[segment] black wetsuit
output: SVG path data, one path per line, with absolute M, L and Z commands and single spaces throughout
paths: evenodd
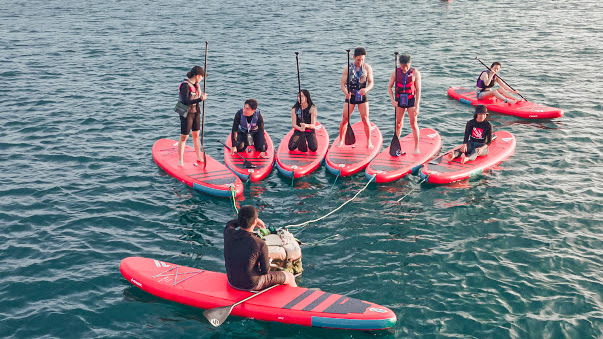
M 240 109 L 235 115 L 233 122 L 231 133 L 231 140 L 232 144 L 236 147 L 238 152 L 244 151 L 249 145 L 246 132 L 242 132 L 239 128 L 241 122 L 241 118 L 244 117 L 242 109 Z M 268 149 L 264 134 L 264 124 L 262 115 L 258 112 L 259 116 L 257 122 L 257 129 L 253 130 L 250 132 L 253 139 L 253 143 L 256 151 L 264 152 Z M 252 122 L 252 116 L 248 116 L 250 117 L 246 117 L 248 124 Z M 235 141 L 234 134 L 238 133 Z
M 467 122 L 464 135 L 463 144 L 467 144 L 467 150 L 465 154 L 470 161 L 477 159 L 477 153 L 476 149 L 485 145 L 490 145 L 492 141 L 492 126 L 490 122 L 486 120 L 478 122 L 475 118 Z M 455 150 L 453 154 L 453 158 L 458 158 L 461 154 L 460 150 Z M 482 152 L 480 156 L 485 156 L 488 152 L 488 146 Z
M 179 92 L 179 100 L 184 104 L 189 106 L 189 110 L 186 119 L 180 116 L 181 126 L 181 135 L 188 135 L 192 129 L 192 131 L 200 131 L 200 104 L 199 104 L 202 100 L 201 98 L 195 99 L 191 99 L 191 93 L 189 84 L 186 81 L 181 84 Z
M 316 134 L 314 129 L 307 129 L 304 131 L 300 131 L 295 129 L 293 134 L 289 141 L 288 146 L 289 150 L 292 151 L 298 149 L 303 152 L 307 152 L 308 148 L 312 153 L 316 151 L 318 147 Z M 296 109 L 296 125 L 300 126 L 301 121 L 306 124 L 311 124 L 311 115 L 310 111 L 311 107 L 307 107 L 307 108 L 301 111 L 302 118 L 300 121 L 299 113 L 299 109 L 295 106 L 292 108 Z M 305 138 L 301 138 L 303 134 Z
M 237 218 L 228 222 L 224 230 L 224 254 L 226 270 L 229 283 L 234 287 L 241 289 L 252 289 L 256 287 L 261 275 L 267 275 L 269 271 L 269 265 L 268 248 L 265 242 L 253 233 L 237 228 L 239 225 Z

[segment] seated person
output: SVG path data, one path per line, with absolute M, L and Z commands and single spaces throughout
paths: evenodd
M 232 152 L 231 153 L 244 151 L 249 145 L 254 145 L 256 151 L 259 151 L 261 157 L 267 157 L 267 145 L 264 133 L 264 125 L 263 118 L 259 109 L 257 109 L 258 104 L 256 100 L 252 99 L 248 99 L 245 103 L 243 108 L 236 113 L 234 119 L 231 134 L 231 140 L 233 147 L 231 147 Z
M 492 124 L 486 120 L 488 112 L 485 105 L 478 105 L 475 109 L 474 118 L 467 122 L 462 146 L 458 149 L 456 149 L 449 154 L 449 161 L 459 157 L 461 157 L 461 163 L 474 160 L 479 156 L 485 156 L 488 152 L 488 145 L 490 145 L 492 141 Z
M 298 96 L 298 100 L 292 108 L 291 113 L 292 125 L 294 132 L 288 144 L 288 147 L 291 152 L 297 149 L 302 152 L 307 152 L 308 148 L 312 152 L 316 151 L 318 147 L 317 137 L 315 131 L 317 110 L 311 99 L 309 91 L 304 88 Z
M 279 284 L 284 284 L 296 287 L 295 277 L 290 272 L 284 271 L 271 272 L 270 269 L 268 253 L 268 247 L 264 241 L 257 236 L 254 232 L 255 227 L 265 228 L 264 224 L 258 217 L 257 208 L 247 205 L 242 207 L 239 211 L 237 219 L 233 219 L 226 224 L 224 231 L 224 254 L 226 270 L 229 284 L 234 288 L 244 290 L 262 290 L 268 287 Z
M 476 87 L 476 95 L 477 99 L 484 100 L 491 98 L 493 96 L 506 103 L 513 104 L 521 100 L 522 99 L 517 99 L 510 94 L 513 93 L 519 93 L 512 89 L 503 82 L 497 74 L 501 67 L 500 62 L 493 62 L 489 70 L 481 72 L 477 80 Z M 493 89 L 494 84 L 498 84 L 502 87 L 498 89 Z

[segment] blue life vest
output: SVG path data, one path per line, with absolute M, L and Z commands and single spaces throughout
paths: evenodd
M 360 79 L 363 77 L 364 73 L 364 67 L 360 67 L 360 70 L 356 69 L 355 62 L 350 62 L 348 70 L 349 86 L 348 90 L 353 93 L 354 93 L 360 89 L 366 87 L 366 82 L 362 83 L 360 83 Z
M 258 130 L 258 122 L 260 114 L 260 110 L 258 109 L 257 109 L 252 117 L 251 122 L 248 122 L 247 118 L 243 113 L 243 112 L 242 108 L 239 112 L 241 115 L 240 123 L 238 128 L 241 133 L 249 133 L 254 132 Z

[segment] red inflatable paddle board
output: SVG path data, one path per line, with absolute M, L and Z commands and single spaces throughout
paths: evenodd
M 266 152 L 267 158 L 260 157 L 260 152 L 256 151 L 254 146 L 249 146 L 242 152 L 238 152 L 240 155 L 252 164 L 256 166 L 255 168 L 249 168 L 245 167 L 243 159 L 236 154 L 238 153 L 232 154 L 228 148 L 224 147 L 224 160 L 227 167 L 235 173 L 241 180 L 254 182 L 262 180 L 269 175 L 273 167 L 275 152 L 273 143 L 270 137 L 266 131 L 264 131 L 265 139 L 268 147 Z M 225 143 L 228 147 L 232 148 L 231 135 L 229 134 Z
M 315 130 L 318 146 L 317 150 L 314 152 L 309 151 L 303 152 L 298 150 L 290 151 L 288 147 L 288 143 L 293 135 L 294 129 L 291 129 L 281 142 L 276 153 L 276 167 L 280 173 L 287 177 L 294 178 L 298 178 L 310 174 L 318 168 L 325 157 L 329 146 L 329 136 L 323 125 L 317 122 L 316 123 Z
M 422 164 L 429 160 L 438 153 L 441 147 L 441 138 L 437 131 L 430 128 L 424 128 L 419 130 L 419 144 L 420 154 L 414 155 L 414 141 L 412 133 L 407 135 L 400 140 L 401 150 L 406 153 L 400 156 L 394 157 L 389 154 L 390 146 L 384 150 L 374 159 L 369 164 L 365 172 L 367 179 L 371 179 L 375 175 L 375 182 L 380 183 L 384 183 L 397 180 L 410 173 L 417 174 Z
M 562 117 L 565 113 L 561 109 L 548 106 L 527 101 L 521 101 L 514 104 L 507 104 L 495 97 L 489 98 L 485 100 L 478 100 L 476 96 L 476 90 L 459 87 L 450 87 L 447 91 L 449 96 L 463 103 L 475 106 L 480 104 L 485 105 L 489 111 L 515 116 L 527 119 L 549 119 Z
M 371 123 L 371 140 L 374 148 L 370 150 L 367 146 L 367 140 L 362 120 L 352 125 L 352 129 L 354 132 L 356 142 L 352 145 L 346 145 L 344 144 L 340 147 L 337 146 L 340 140 L 339 135 L 335 140 L 329 149 L 327 154 L 325 163 L 329 172 L 335 175 L 345 176 L 349 176 L 359 172 L 366 167 L 369 163 L 379 152 L 382 146 L 383 140 L 381 132 L 375 124 Z
M 429 176 L 426 182 L 436 184 L 444 184 L 466 179 L 472 176 L 480 174 L 500 163 L 514 153 L 516 142 L 514 137 L 511 133 L 504 131 L 493 132 L 496 137 L 489 146 L 488 154 L 479 157 L 462 165 L 460 157 L 451 161 L 447 159 L 449 153 L 461 147 L 459 146 L 425 164 L 421 170 L 420 178 L 424 179 Z
M 189 146 L 185 146 L 183 167 L 177 166 L 178 160 L 177 141 L 170 139 L 160 139 L 153 145 L 152 152 L 153 158 L 159 167 L 175 178 L 201 192 L 212 195 L 223 197 L 231 197 L 234 188 L 234 195 L 238 197 L 243 194 L 243 184 L 239 178 L 235 175 L 225 166 L 206 154 L 206 167 L 196 161 L 196 156 L 193 148 Z
M 365 330 L 379 330 L 394 327 L 398 318 L 390 309 L 373 303 L 326 292 L 311 290 L 305 288 L 280 285 L 233 308 L 230 314 L 259 320 L 326 328 Z M 121 260 L 120 271 L 127 281 L 139 288 L 157 297 L 199 308 L 208 309 L 231 305 L 250 296 L 252 292 L 242 291 L 230 287 L 225 274 L 172 264 L 157 260 L 139 257 L 131 257 Z

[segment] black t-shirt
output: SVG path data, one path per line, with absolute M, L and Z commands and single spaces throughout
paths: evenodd
M 191 105 L 195 105 L 195 112 L 200 112 L 200 107 L 199 103 L 203 100 L 200 98 L 191 100 L 190 97 L 191 92 L 189 84 L 187 82 L 183 82 L 180 87 L 179 94 L 179 100 L 184 104 L 189 106 Z
M 479 122 L 475 119 L 471 119 L 473 120 L 468 121 L 466 125 L 464 137 L 463 144 L 465 144 L 470 140 L 475 142 L 482 143 L 490 145 L 492 141 L 492 126 L 490 122 L 486 120 Z
M 237 218 L 227 223 L 224 230 L 224 254 L 226 270 L 229 283 L 235 287 L 242 289 L 253 289 L 257 284 L 259 276 L 269 273 L 269 263 L 268 248 L 265 242 L 255 234 L 238 228 L 239 224 Z

